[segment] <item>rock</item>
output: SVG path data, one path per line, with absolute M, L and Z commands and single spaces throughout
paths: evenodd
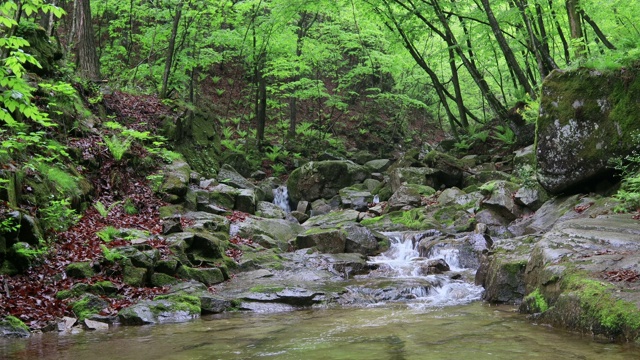
M 278 206 L 270 202 L 260 201 L 257 205 L 257 209 L 255 213 L 258 217 L 277 219 L 285 219 L 286 215 L 284 211 Z
M 333 210 L 335 210 L 333 208 L 326 200 L 322 199 L 319 199 L 312 202 L 311 207 L 309 214 L 311 217 L 321 215 L 327 214 Z
M 343 227 L 343 226 L 352 224 L 358 222 L 361 213 L 354 210 L 349 209 L 345 210 L 341 210 L 335 211 L 322 215 L 314 216 L 307 220 L 304 225 L 307 229 L 312 227 L 329 228 Z
M 286 248 L 288 247 L 287 242 L 295 237 L 300 233 L 304 231 L 303 227 L 297 223 L 285 220 L 277 219 L 267 219 L 263 218 L 249 217 L 243 222 L 236 224 L 237 228 L 233 234 L 245 238 L 252 238 L 257 235 L 265 235 L 269 237 Z
M 448 154 L 433 150 L 424 156 L 423 161 L 427 166 L 438 171 L 436 174 L 437 183 L 431 187 L 438 188 L 441 186 L 449 187 L 460 186 L 462 183 L 464 165 L 456 158 Z
M 204 211 L 204 208 L 210 205 L 214 205 L 225 208 L 232 209 L 235 207 L 236 202 L 236 198 L 239 194 L 239 190 L 226 184 L 218 184 L 205 191 L 197 193 L 197 201 L 198 211 Z
M 321 198 L 328 199 L 338 194 L 338 190 L 361 182 L 368 177 L 370 173 L 366 167 L 354 163 L 350 161 L 336 160 L 324 161 L 310 162 L 294 170 L 290 175 L 287 182 L 287 186 L 289 190 L 289 196 L 294 204 L 301 200 L 313 201 Z
M 176 196 L 176 202 L 181 202 L 187 193 L 190 177 L 191 169 L 188 163 L 182 158 L 174 159 L 170 164 L 165 164 L 162 170 L 163 176 L 163 181 L 160 187 L 160 192 L 162 193 Z
M 373 172 L 377 173 L 381 173 L 387 170 L 390 166 L 392 162 L 388 159 L 374 159 L 376 160 L 371 160 L 363 164 Z
M 29 329 L 22 321 L 17 318 L 13 316 L 7 316 L 0 321 L 0 337 L 5 338 L 26 338 L 31 336 Z
M 293 211 L 289 214 L 294 218 L 295 218 L 298 223 L 302 224 L 306 222 L 310 217 L 305 213 L 304 213 L 297 211 Z
M 260 170 L 256 171 L 255 171 L 250 174 L 249 177 L 258 181 L 262 181 L 262 180 L 266 179 L 267 175 L 266 173 Z
M 547 310 L 540 314 L 539 319 L 556 326 L 603 336 L 607 338 L 628 341 L 636 341 L 640 335 L 637 330 L 636 322 L 640 315 L 640 296 L 638 292 L 637 277 L 640 272 L 639 252 L 640 223 L 626 215 L 607 215 L 594 218 L 587 217 L 569 220 L 556 224 L 553 229 L 544 235 L 531 252 L 525 273 L 526 294 L 535 296 L 538 302 L 548 305 Z
M 521 216 L 525 213 L 525 210 L 515 203 L 514 199 L 516 191 L 518 190 L 518 185 L 505 181 L 494 181 L 484 185 L 481 188 L 487 189 L 488 197 L 484 199 L 479 209 L 486 209 L 490 208 L 498 213 L 507 220 L 512 221 Z
M 163 227 L 162 234 L 164 235 L 168 235 L 174 233 L 181 232 L 183 231 L 181 222 L 179 217 L 174 217 L 172 218 L 163 219 L 162 222 L 162 229 Z
M 220 283 L 226 280 L 224 275 L 220 268 L 192 268 L 185 266 L 181 266 L 177 271 L 177 276 L 183 279 L 188 280 L 194 280 L 202 283 L 208 286 Z
M 306 214 L 307 213 L 311 210 L 311 204 L 307 201 L 299 201 L 296 208 L 296 211 Z
M 81 321 L 92 315 L 101 313 L 101 311 L 110 305 L 104 300 L 102 298 L 92 294 L 85 294 L 82 298 L 76 301 L 71 304 L 71 308 L 73 312 L 77 317 Z
M 536 163 L 536 154 L 534 145 L 533 144 L 514 151 L 513 164 L 514 168 L 517 169 L 527 165 L 535 167 Z
M 441 193 L 437 198 L 438 204 L 445 205 L 451 204 L 453 203 L 457 203 L 457 199 L 462 196 L 466 195 L 466 193 L 456 187 L 452 187 L 444 190 Z
M 252 167 L 250 163 L 247 158 L 246 154 L 227 151 L 223 153 L 221 162 L 223 164 L 221 171 L 225 169 L 225 164 L 227 169 L 232 169 L 240 175 L 245 178 L 250 177 L 254 178 L 253 173 Z M 254 172 L 259 174 L 259 171 Z
M 475 216 L 477 222 L 486 224 L 488 228 L 491 235 L 498 236 L 503 236 L 508 234 L 507 226 L 509 225 L 510 221 L 502 216 L 500 213 L 493 209 L 490 208 L 479 211 Z
M 476 274 L 476 285 L 482 285 L 485 289 L 482 299 L 491 303 L 500 303 L 517 304 L 521 302 L 525 292 L 525 281 L 524 283 L 525 270 L 528 260 L 529 252 L 497 252 L 482 260 L 479 268 Z
M 366 163 L 375 159 L 377 158 L 374 155 L 369 152 L 365 150 L 358 150 L 358 151 L 354 153 L 351 157 L 354 162 L 362 165 Z
M 231 186 L 238 189 L 249 189 L 253 190 L 257 188 L 255 185 L 240 174 L 232 167 L 228 164 L 224 164 L 218 172 L 217 180 L 221 183 Z
M 199 317 L 201 310 L 199 297 L 191 295 L 175 294 L 157 296 L 154 300 L 144 300 L 122 310 L 118 314 L 118 318 L 123 325 L 139 325 L 174 322 L 184 322 Z
M 387 210 L 390 211 L 394 211 L 402 209 L 417 207 L 421 205 L 423 196 L 429 196 L 434 194 L 435 190 L 431 187 L 412 184 L 407 184 L 399 187 L 394 193 L 389 200 Z
M 437 178 L 438 170 L 425 167 L 404 167 L 402 168 L 397 168 L 391 173 L 390 180 L 392 191 L 395 192 L 404 184 L 409 184 L 422 185 L 434 188 L 439 188 L 440 184 Z
M 376 179 L 371 178 L 369 179 L 365 179 L 363 182 L 364 188 L 368 191 L 372 193 L 375 190 L 379 188 L 382 184 L 382 182 L 381 181 Z
M 204 295 L 200 297 L 201 307 L 202 313 L 207 313 L 214 314 L 221 313 L 233 307 L 232 302 L 228 300 L 216 296 L 210 295 Z
M 65 271 L 67 276 L 78 279 L 90 278 L 96 273 L 92 267 L 92 262 L 77 262 L 75 263 L 71 263 L 66 267 Z
M 295 241 L 295 245 L 297 249 L 310 248 L 315 248 L 322 253 L 342 253 L 345 251 L 346 241 L 346 233 L 344 230 L 334 229 L 330 229 L 312 228 L 303 233 L 298 235 Z
M 611 173 L 610 158 L 627 156 L 638 147 L 632 137 L 640 128 L 637 117 L 640 112 L 640 105 L 636 100 L 637 92 L 629 89 L 637 89 L 640 83 L 640 67 L 626 67 L 619 70 L 603 72 L 586 68 L 567 71 L 554 70 L 543 82 L 537 126 L 536 150 L 537 160 L 537 175 L 541 185 L 552 194 L 590 190 L 595 190 L 599 180 Z
M 109 324 L 103 322 L 86 319 L 83 321 L 83 325 L 86 330 L 108 330 L 109 328 Z
M 355 187 L 348 187 L 348 188 L 339 189 L 339 193 L 341 201 L 341 208 L 350 208 L 359 211 L 366 211 L 368 208 L 368 204 L 373 201 L 373 195 L 368 191 L 362 190 Z
M 425 264 L 421 266 L 420 270 L 422 275 L 437 274 L 441 274 L 445 272 L 450 271 L 450 267 L 444 259 L 432 259 Z
M 77 322 L 78 321 L 76 318 L 68 317 L 64 316 L 61 320 L 57 322 L 57 331 L 62 332 L 66 332 L 70 331 Z
M 375 255 L 380 252 L 379 243 L 380 242 L 389 240 L 383 234 L 375 233 L 361 225 L 353 225 L 351 226 L 345 227 L 346 237 L 345 252 L 350 253 L 358 253 L 367 256 Z
M 549 199 L 546 193 L 540 186 L 534 186 L 533 188 L 525 187 L 518 189 L 514 196 L 515 203 L 519 205 L 524 206 L 533 211 L 537 210 Z
M 201 211 L 196 212 L 189 212 L 183 215 L 185 219 L 193 221 L 193 224 L 189 227 L 192 229 L 209 231 L 210 232 L 216 232 L 229 233 L 230 229 L 230 221 L 226 217 Z
M 258 199 L 254 191 L 250 189 L 243 189 L 239 191 L 239 192 L 236 198 L 234 209 L 235 210 L 251 214 L 255 214 L 256 210 L 256 207 Z

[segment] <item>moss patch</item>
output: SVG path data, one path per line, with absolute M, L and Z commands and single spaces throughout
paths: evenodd
M 167 306 L 160 304 L 153 308 L 153 312 L 163 312 L 168 311 L 172 312 L 185 311 L 191 314 L 199 314 L 201 311 L 201 302 L 199 297 L 190 295 L 182 294 L 172 294 L 168 295 L 162 295 L 158 296 L 153 300 L 165 300 L 169 301 L 171 305 Z

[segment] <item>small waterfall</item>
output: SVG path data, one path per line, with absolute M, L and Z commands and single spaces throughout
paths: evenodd
M 408 295 L 397 298 L 400 300 L 412 300 L 412 306 L 438 306 L 462 304 L 481 299 L 483 288 L 462 279 L 472 279 L 475 269 L 465 269 L 460 266 L 459 251 L 455 244 L 444 244 L 432 247 L 427 257 L 421 257 L 417 248 L 422 238 L 442 235 L 438 232 L 433 231 L 429 233 L 421 232 L 410 232 L 386 233 L 390 240 L 390 250 L 376 257 L 372 257 L 369 263 L 379 267 L 374 271 L 375 275 L 388 279 L 395 279 L 396 286 L 399 293 Z M 432 267 L 434 263 L 441 264 L 443 259 L 449 267 L 450 271 L 445 271 L 441 274 L 430 274 Z M 416 286 L 417 283 L 424 283 L 424 286 Z
M 291 209 L 289 203 L 289 199 L 288 190 L 286 186 L 280 186 L 275 189 L 273 189 L 273 193 L 274 197 L 273 203 L 278 206 L 282 209 L 287 213 L 291 213 Z

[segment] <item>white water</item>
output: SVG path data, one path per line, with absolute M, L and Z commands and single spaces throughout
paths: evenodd
M 291 209 L 289 203 L 289 199 L 288 190 L 286 186 L 279 186 L 278 188 L 274 189 L 273 190 L 274 199 L 273 203 L 278 206 L 282 209 L 287 213 L 291 212 Z
M 369 263 L 379 266 L 377 272 L 388 278 L 395 278 L 399 280 L 424 279 L 433 285 L 428 288 L 416 287 L 411 292 L 418 300 L 411 305 L 417 307 L 424 307 L 466 304 L 473 301 L 480 300 L 483 288 L 463 279 L 471 279 L 476 269 L 465 269 L 460 266 L 458 250 L 453 247 L 433 246 L 432 253 L 428 258 L 420 257 L 417 247 L 424 233 L 400 232 L 402 233 L 386 233 L 390 240 L 390 250 L 376 257 L 372 257 Z M 436 275 L 424 275 L 424 268 L 431 260 L 443 259 L 450 266 L 450 271 Z M 461 274 L 461 279 L 452 279 L 453 274 Z

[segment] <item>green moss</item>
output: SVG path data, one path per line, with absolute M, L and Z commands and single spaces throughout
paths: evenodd
M 15 329 L 20 329 L 24 330 L 29 331 L 29 327 L 23 322 L 19 319 L 13 316 L 9 315 L 10 316 L 6 316 L 2 322 L 9 325 L 11 327 Z
M 623 335 L 626 337 L 637 337 L 640 332 L 640 311 L 637 306 L 633 303 L 619 299 L 613 296 L 615 289 L 613 285 L 596 280 L 587 278 L 582 272 L 576 272 L 568 276 L 565 276 L 562 284 L 564 289 L 572 292 L 578 296 L 581 309 L 583 313 L 581 320 L 585 326 L 595 321 L 612 335 Z
M 79 320 L 81 321 L 85 319 L 94 314 L 98 314 L 103 309 L 107 306 L 107 303 L 103 300 L 99 298 L 94 295 L 87 295 L 72 304 L 72 310 Z
M 526 260 L 522 260 L 520 261 L 504 263 L 502 266 L 505 271 L 511 275 L 517 275 L 524 271 L 528 261 Z
M 92 267 L 91 262 L 75 262 L 77 263 L 72 263 L 67 266 L 65 271 L 68 276 L 79 279 L 86 278 L 91 278 L 95 273 Z
M 201 311 L 201 305 L 200 298 L 196 296 L 183 294 L 171 294 L 169 295 L 162 295 L 158 296 L 153 300 L 165 300 L 169 301 L 171 305 L 168 307 L 161 305 L 156 306 L 153 310 L 158 312 L 169 311 L 175 312 L 180 311 L 186 311 L 191 314 L 199 314 Z
M 525 303 L 529 304 L 530 310 L 535 313 L 539 313 L 547 311 L 549 307 L 548 304 L 538 288 L 537 288 L 523 299 Z
M 270 285 L 260 285 L 250 288 L 249 291 L 255 293 L 274 293 L 282 291 L 285 287 L 284 286 L 276 285 L 268 284 Z

